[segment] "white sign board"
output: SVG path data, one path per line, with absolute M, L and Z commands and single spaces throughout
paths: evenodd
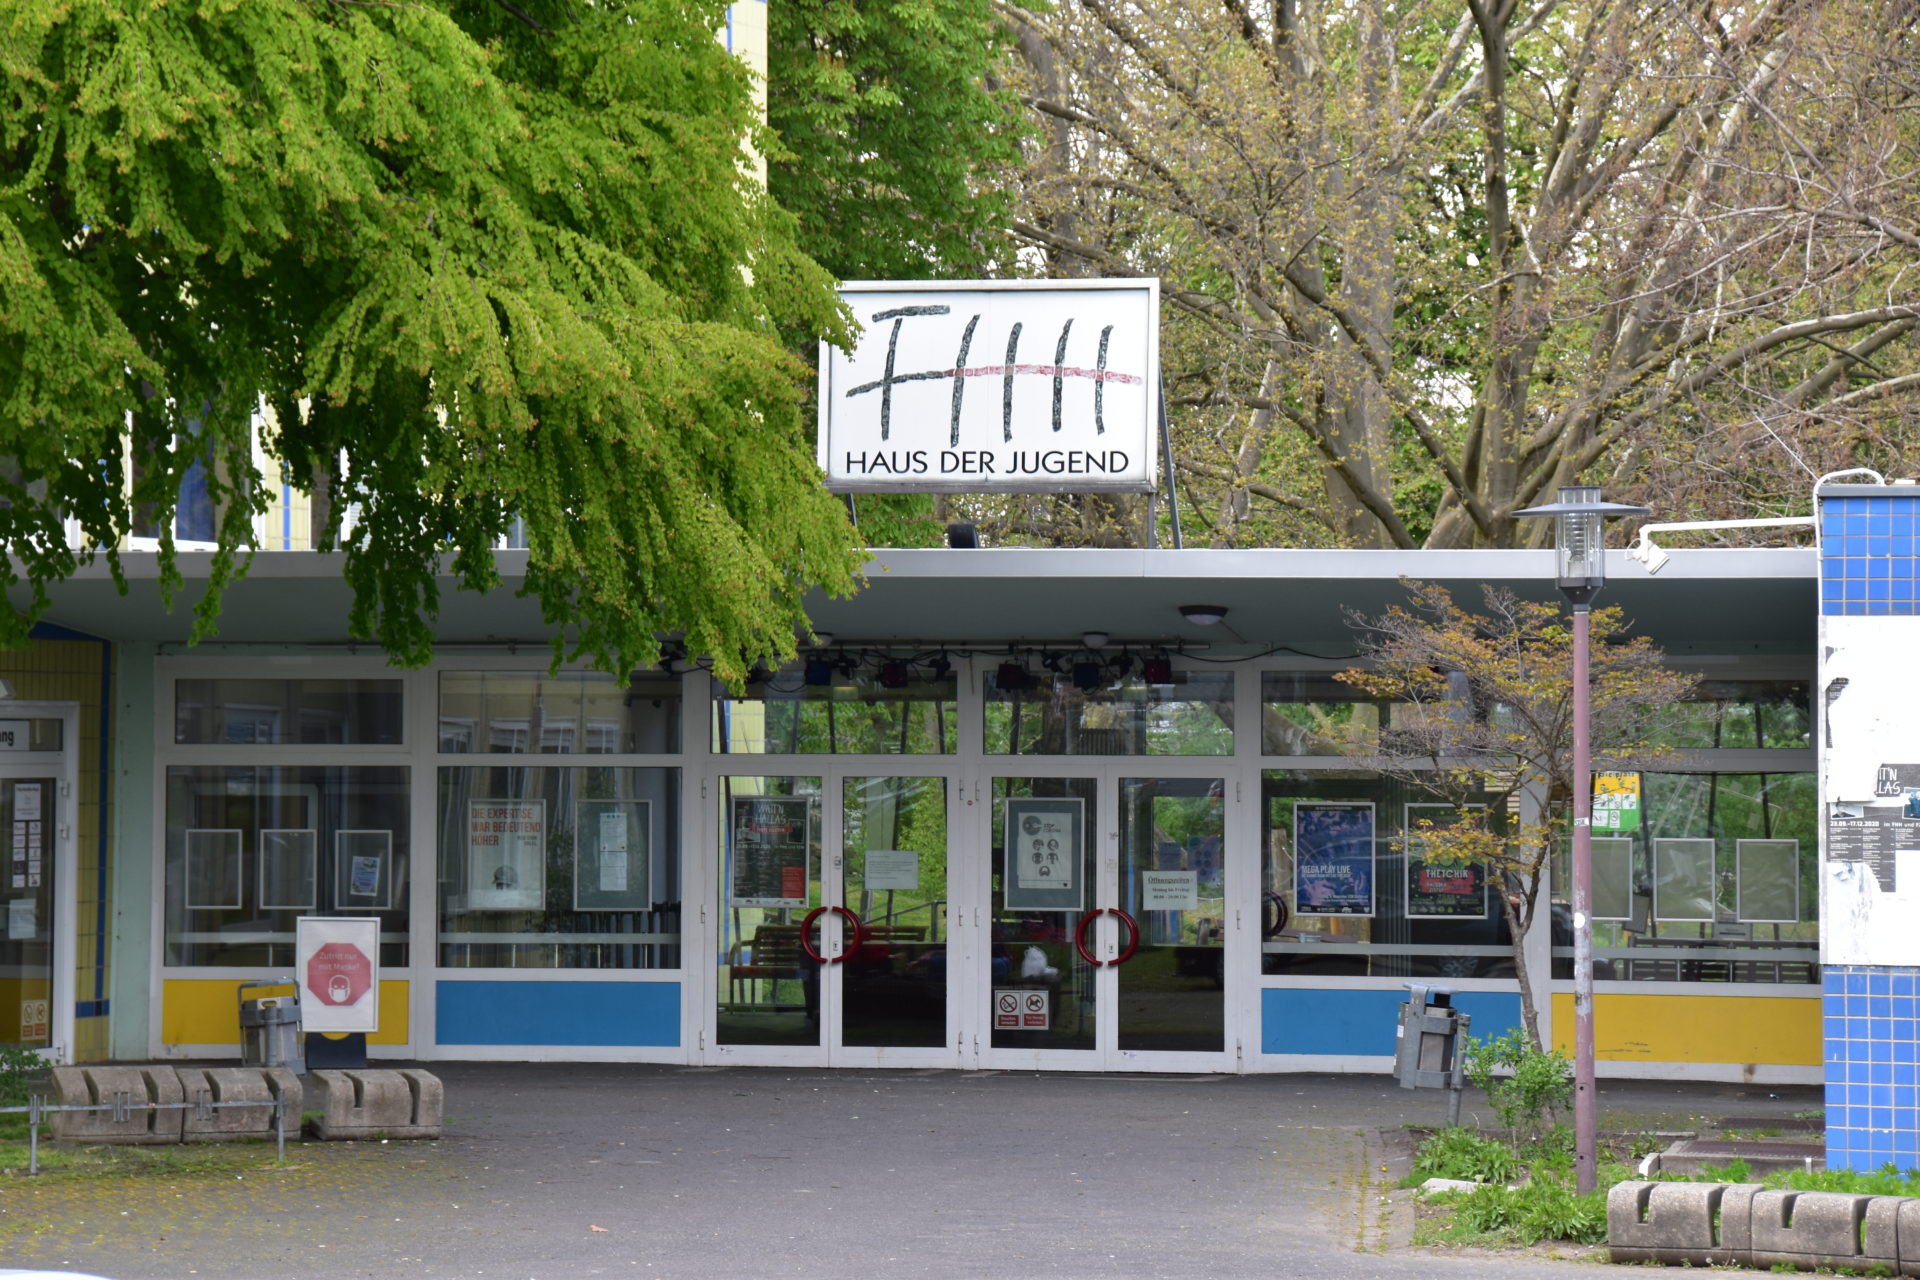
M 302 1026 L 308 1032 L 376 1032 L 379 1028 L 379 919 L 370 917 L 300 917 L 296 919 L 296 979 L 299 984 Z
M 821 354 L 819 459 L 831 491 L 1087 492 L 1100 491 L 1152 492 L 1157 480 L 1158 279 L 1074 281 L 853 282 L 839 290 L 863 330 L 851 354 L 823 344 Z
M 1042 1031 L 1050 1029 L 1050 992 L 1043 989 L 1010 988 L 993 990 L 993 1026 L 995 1030 L 1009 1030 Z
M 873 849 L 866 852 L 864 887 L 872 891 L 890 890 L 915 891 L 919 890 L 919 854 L 912 850 L 887 850 Z
M 1147 871 L 1142 873 L 1140 905 L 1141 910 L 1159 910 L 1192 911 L 1198 908 L 1197 872 L 1176 870 L 1172 871 Z

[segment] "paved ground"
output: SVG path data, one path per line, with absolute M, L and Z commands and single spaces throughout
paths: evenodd
M 446 1138 L 434 1144 L 301 1144 L 276 1168 L 269 1149 L 244 1168 L 143 1181 L 48 1179 L 0 1184 L 0 1266 L 65 1267 L 133 1280 L 313 1278 L 822 1277 L 1489 1277 L 1505 1280 L 1621 1273 L 1554 1259 L 1437 1255 L 1409 1250 L 1410 1207 L 1390 1186 L 1402 1171 L 1379 1132 L 1442 1118 L 1443 1094 L 1403 1091 L 1377 1076 L 1094 1076 L 569 1065 L 440 1064 L 447 1095 Z M 1820 1104 L 1815 1089 L 1602 1083 L 1602 1125 L 1680 1128 L 1702 1115 L 1785 1116 Z

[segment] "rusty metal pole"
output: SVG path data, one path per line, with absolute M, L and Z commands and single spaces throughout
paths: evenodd
M 1575 1176 L 1578 1193 L 1592 1193 L 1597 1185 L 1597 1114 L 1594 1073 L 1594 1023 L 1591 900 L 1591 839 L 1592 783 L 1590 752 L 1590 612 L 1586 602 L 1573 605 L 1573 751 L 1572 916 L 1575 1031 L 1574 1076 Z

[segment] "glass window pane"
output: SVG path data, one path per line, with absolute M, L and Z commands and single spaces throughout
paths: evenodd
M 395 767 L 312 767 L 264 768 L 250 767 L 175 767 L 168 769 L 165 922 L 167 964 L 281 967 L 293 964 L 295 918 L 301 915 L 374 915 L 381 918 L 382 965 L 408 964 L 407 904 L 408 769 Z
M 1510 978 L 1514 972 L 1509 928 L 1500 901 L 1483 868 L 1430 860 L 1421 835 L 1456 818 L 1453 808 L 1405 781 L 1358 770 L 1316 771 L 1269 770 L 1262 774 L 1262 973 L 1394 977 Z
M 1799 680 L 1735 680 L 1705 679 L 1696 686 L 1687 700 L 1670 707 L 1659 735 L 1659 744 L 1678 749 L 1789 749 L 1810 747 L 1809 681 Z
M 1095 687 L 1081 688 L 1070 673 L 1033 673 L 1024 689 L 1001 689 L 994 673 L 988 672 L 984 707 L 986 751 L 991 754 L 1020 755 L 1172 756 L 1221 756 L 1233 752 L 1233 674 L 1229 672 L 1173 672 L 1166 682 L 1149 683 L 1136 672 L 1120 676 L 1107 667 Z
M 658 673 L 637 673 L 624 685 L 602 672 L 519 672 L 443 672 L 440 676 L 438 750 L 454 754 L 672 754 L 680 749 L 680 679 Z
M 822 1034 L 820 1011 L 820 956 L 827 930 L 839 925 L 816 918 L 811 934 L 803 939 L 802 928 L 821 904 L 822 790 L 818 776 L 731 776 L 720 779 L 718 822 L 722 841 L 716 1029 L 719 1044 L 819 1046 Z
M 1595 979 L 1628 981 L 1809 984 L 1819 982 L 1816 774 L 1643 773 L 1642 825 L 1629 835 L 1595 841 L 1596 918 L 1594 933 Z M 1554 871 L 1554 978 L 1571 979 L 1571 940 L 1557 925 L 1568 910 L 1569 880 L 1564 853 Z
M 193 679 L 175 682 L 175 743 L 203 745 L 397 745 L 403 741 L 403 684 L 398 679 Z
M 809 683 L 807 671 L 787 670 L 752 685 L 738 697 L 719 682 L 714 683 L 713 751 L 722 754 L 950 754 L 956 750 L 956 679 L 950 672 L 928 671 L 904 661 L 896 677 L 906 682 L 890 688 L 882 681 L 882 673 L 859 670 L 849 673 L 831 665 L 814 671 L 815 676 L 829 676 L 832 683 Z
M 1389 721 L 1389 706 L 1385 701 L 1366 698 L 1358 690 L 1335 679 L 1333 672 L 1266 672 L 1262 674 L 1262 753 L 1270 755 L 1313 756 L 1369 754 L 1377 751 L 1380 732 Z
M 679 967 L 681 936 L 679 769 L 502 766 L 443 767 L 438 774 L 439 953 L 442 966 L 465 968 L 650 969 Z

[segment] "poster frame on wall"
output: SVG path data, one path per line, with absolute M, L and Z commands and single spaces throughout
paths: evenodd
M 770 909 L 803 909 L 810 905 L 810 887 L 815 878 L 817 796 L 734 795 L 730 798 L 727 836 L 730 906 Z M 746 818 L 756 807 L 774 815 L 788 809 L 788 815 L 776 820 L 789 831 L 799 829 L 800 859 L 796 867 L 792 859 L 793 842 L 789 840 L 776 850 L 769 844 L 769 855 L 756 863 L 754 854 L 760 843 L 746 835 L 753 824 Z M 767 871 L 777 871 L 781 891 L 768 893 Z M 763 820 L 759 825 L 773 825 Z
M 1800 842 L 1798 838 L 1743 838 L 1736 841 L 1736 870 L 1735 877 L 1736 919 L 1743 923 L 1795 924 L 1800 922 L 1801 898 L 1800 871 Z M 1787 880 L 1792 892 L 1793 914 L 1786 916 L 1750 915 L 1747 908 L 1747 849 L 1749 845 L 1791 846 L 1792 851 L 1789 861 L 1791 872 Z
M 187 910 L 230 910 L 245 908 L 242 871 L 244 831 L 239 828 L 188 828 L 184 834 L 183 896 Z M 196 892 L 206 878 L 197 873 L 203 860 L 211 857 L 220 859 L 228 868 L 221 878 L 231 880 L 231 900 L 209 901 Z
M 498 799 L 472 799 L 468 801 L 466 909 L 472 911 L 538 910 L 544 905 L 546 862 L 546 802 L 544 798 Z
M 1659 923 L 1712 923 L 1716 917 L 1717 896 L 1715 892 L 1714 878 L 1717 868 L 1718 846 L 1716 840 L 1704 837 L 1664 837 L 1653 840 L 1653 917 Z M 1662 904 L 1667 895 L 1663 890 L 1668 878 L 1663 876 L 1663 870 L 1673 865 L 1671 858 L 1679 852 L 1681 846 L 1707 846 L 1706 915 L 1672 915 L 1669 911 L 1681 909 Z
M 1370 801 L 1301 801 L 1294 804 L 1293 821 L 1294 914 L 1299 917 L 1368 918 L 1376 915 L 1377 866 L 1377 838 L 1376 805 Z M 1311 848 L 1303 835 L 1303 817 L 1323 815 L 1330 817 L 1341 810 L 1351 814 L 1355 829 L 1338 837 L 1338 844 L 1355 846 L 1339 851 L 1318 832 Z M 1343 891 L 1331 882 L 1335 877 L 1345 877 L 1348 887 Z M 1309 893 L 1310 882 L 1322 885 Z
M 1456 815 L 1464 811 L 1484 811 L 1484 804 L 1457 805 L 1445 802 L 1407 802 L 1403 807 L 1405 854 L 1403 861 L 1403 883 L 1405 914 L 1407 919 L 1439 920 L 1484 919 L 1490 908 L 1489 880 L 1483 863 L 1456 864 L 1448 868 L 1470 871 L 1478 882 L 1478 912 L 1455 911 L 1451 912 L 1415 911 L 1417 896 L 1415 890 L 1416 864 L 1424 868 L 1425 859 L 1416 850 L 1422 829 L 1417 825 L 1426 815 L 1415 811 L 1434 810 Z M 1461 896 L 1470 899 L 1471 893 Z
M 1071 912 L 1084 910 L 1087 856 L 1084 797 L 1054 796 L 1049 797 L 1009 797 L 1004 801 L 1002 898 L 1006 911 L 1050 911 Z M 1072 852 L 1072 858 L 1062 863 L 1047 864 L 1045 854 L 1058 851 L 1032 847 L 1036 841 L 1062 841 Z M 1063 868 L 1068 874 L 1066 883 L 1058 885 L 1047 884 Z
M 394 901 L 394 863 L 392 857 L 393 834 L 391 830 L 378 828 L 347 828 L 335 832 L 335 908 L 341 910 L 392 910 Z M 375 859 L 375 891 L 371 893 L 356 892 L 357 874 L 367 864 L 356 860 Z
M 264 828 L 260 830 L 257 854 L 256 892 L 261 911 L 287 910 L 312 911 L 317 905 L 318 861 L 318 830 L 308 828 Z M 269 874 L 269 865 L 289 851 L 302 858 L 305 867 L 290 876 Z M 294 888 L 296 900 L 270 901 L 269 885 Z M 270 855 L 270 846 L 282 846 L 276 854 Z
M 1633 913 L 1634 893 L 1634 840 L 1632 836 L 1603 836 L 1596 834 L 1590 838 L 1590 865 L 1593 889 L 1590 899 L 1592 908 L 1591 915 L 1595 921 L 1630 922 L 1635 918 Z M 1601 889 L 1610 880 L 1602 872 L 1617 866 L 1623 867 L 1624 891 L 1621 895 L 1626 904 L 1625 914 L 1608 914 L 1602 904 Z M 1625 846 L 1623 858 L 1613 846 Z
M 573 904 L 574 911 L 641 911 L 651 909 L 652 803 L 643 799 L 581 799 L 576 802 Z M 606 843 L 605 819 L 616 813 L 623 813 L 625 830 L 617 861 L 608 857 L 617 850 Z M 607 888 L 608 881 L 618 878 L 618 888 Z

